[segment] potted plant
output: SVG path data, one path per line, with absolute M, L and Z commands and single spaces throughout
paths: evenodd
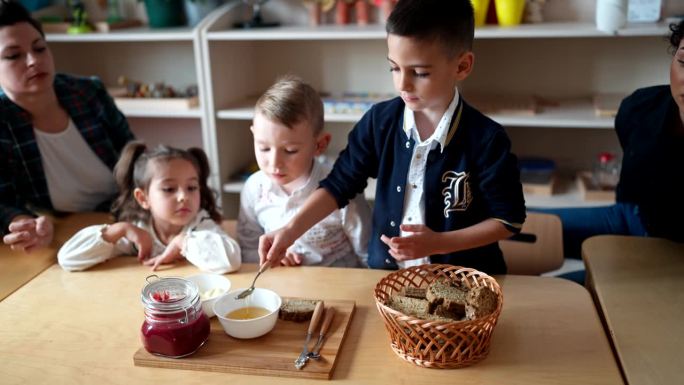
M 148 18 L 148 23 L 151 28 L 161 28 L 179 26 L 185 25 L 185 21 L 186 19 L 184 9 L 183 0 L 139 0 L 144 2 Z

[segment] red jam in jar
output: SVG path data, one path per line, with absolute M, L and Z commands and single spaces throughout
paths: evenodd
M 196 284 L 185 279 L 173 277 L 161 278 L 154 276 L 149 276 L 147 285 L 142 290 L 141 298 L 144 309 L 145 319 L 141 328 L 141 337 L 143 345 L 147 351 L 153 354 L 174 358 L 178 358 L 190 355 L 199 349 L 207 341 L 210 330 L 210 324 L 209 320 L 202 310 L 198 288 Z

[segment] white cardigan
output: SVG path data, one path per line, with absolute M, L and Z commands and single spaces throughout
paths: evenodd
M 211 219 L 206 211 L 201 210 L 193 221 L 182 230 L 187 234 L 181 253 L 190 262 L 203 271 L 221 274 L 238 270 L 241 265 L 241 254 L 239 244 L 225 233 L 220 226 Z M 105 225 L 94 225 L 82 229 L 64 244 L 58 252 L 58 261 L 61 267 L 69 271 L 81 271 L 120 255 L 137 255 L 135 245 L 123 236 L 115 245 L 106 241 L 102 237 L 102 230 Z M 151 256 L 162 254 L 166 247 L 158 238 L 151 223 L 138 222 L 133 224 L 150 233 L 153 240 L 153 247 Z

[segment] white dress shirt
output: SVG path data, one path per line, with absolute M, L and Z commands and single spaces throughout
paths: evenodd
M 200 210 L 195 219 L 182 230 L 186 235 L 181 254 L 190 262 L 201 270 L 213 273 L 222 274 L 238 270 L 241 265 L 241 253 L 238 243 L 225 233 L 219 224 L 213 221 L 205 210 Z M 102 231 L 105 225 L 94 225 L 82 229 L 64 244 L 58 252 L 58 261 L 61 267 L 69 271 L 81 271 L 120 255 L 137 255 L 136 246 L 124 237 L 114 244 L 105 241 L 102 237 Z M 151 223 L 137 222 L 135 225 L 148 232 L 154 241 L 151 256 L 157 256 L 164 252 L 166 246 L 158 237 Z
M 325 159 L 316 159 L 306 184 L 289 195 L 263 172 L 259 171 L 250 176 L 246 182 L 241 194 L 238 224 L 238 238 L 242 251 L 244 262 L 259 262 L 258 249 L 258 240 L 261 235 L 279 229 L 289 222 L 305 201 L 318 187 L 318 183 L 327 176 L 333 164 Z M 370 209 L 363 195 L 359 194 L 345 208 L 336 210 L 311 228 L 293 244 L 289 250 L 302 256 L 304 265 L 340 266 L 347 267 L 367 266 L 367 248 L 371 223 Z
M 454 97 L 446 110 L 432 135 L 424 140 L 421 140 L 415 121 L 414 112 L 407 107 L 404 107 L 404 124 L 403 129 L 408 139 L 413 138 L 415 142 L 407 177 L 407 183 L 405 187 L 404 202 L 404 209 L 402 217 L 402 224 L 425 224 L 425 210 L 424 179 L 428 154 L 439 145 L 440 151 L 444 149 L 446 138 L 449 131 L 451 120 L 459 101 L 459 93 L 456 88 Z M 403 268 L 431 263 L 429 257 L 425 256 L 420 258 L 404 261 L 397 261 L 398 267 Z M 412 233 L 402 231 L 400 235 L 405 236 Z

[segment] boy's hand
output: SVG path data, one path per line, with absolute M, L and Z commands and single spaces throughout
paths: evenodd
M 294 243 L 294 239 L 289 239 L 291 238 L 286 230 L 281 228 L 281 229 L 262 235 L 259 239 L 259 246 L 258 251 L 261 265 L 267 260 L 271 261 L 271 266 L 276 266 L 286 255 L 289 247 Z
M 292 252 L 292 247 L 290 247 L 287 251 L 284 257 L 279 263 L 283 266 L 297 266 L 301 265 L 301 264 L 304 259 L 302 255 L 294 252 L 293 250 Z
M 154 271 L 162 264 L 169 264 L 175 261 L 183 258 L 181 252 L 183 244 L 185 238 L 185 234 L 179 234 L 172 239 L 167 246 L 163 253 L 155 257 L 146 260 L 142 263 L 147 266 L 152 266 L 152 270 Z
M 397 260 L 402 261 L 415 259 L 431 255 L 436 254 L 440 243 L 439 233 L 433 231 L 424 225 L 407 225 L 401 224 L 400 229 L 405 232 L 411 232 L 412 234 L 401 237 L 394 237 L 390 238 L 385 235 L 381 235 L 381 239 L 389 248 L 389 254 Z
M 50 219 L 44 216 L 40 216 L 36 218 L 20 215 L 13 219 L 9 226 L 10 233 L 5 235 L 3 238 L 4 243 L 11 246 L 11 250 L 22 250 L 29 253 L 33 250 L 47 246 L 52 242 L 54 231 L 53 223 Z

